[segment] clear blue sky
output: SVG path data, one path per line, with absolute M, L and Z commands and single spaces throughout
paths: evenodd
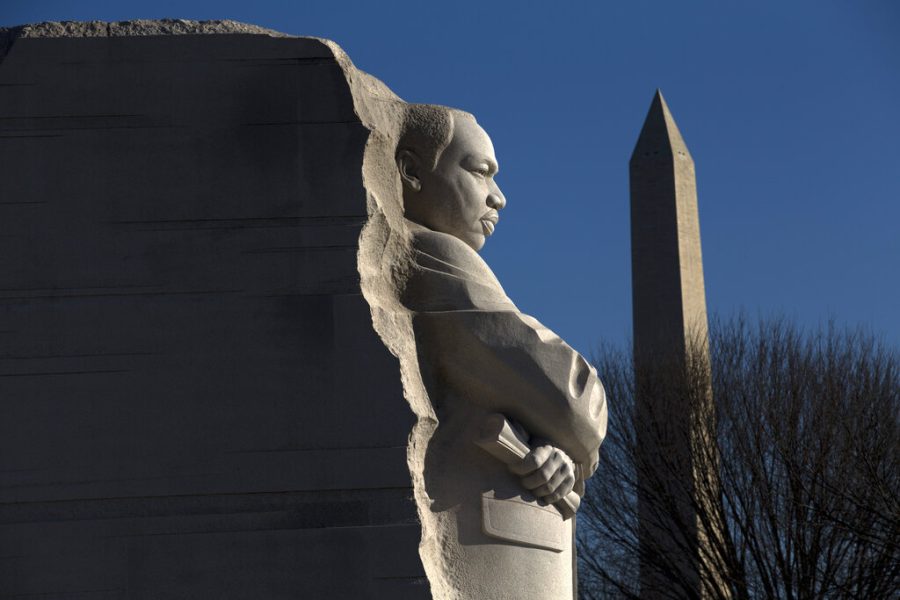
M 786 314 L 811 327 L 830 318 L 878 332 L 890 343 L 900 344 L 900 3 L 894 1 L 686 2 L 371 1 L 71 1 L 1 0 L 0 23 L 9 25 L 46 20 L 119 20 L 141 18 L 235 19 L 295 34 L 325 37 L 337 41 L 361 68 L 380 78 L 405 100 L 453 105 L 473 112 L 493 138 L 502 167 L 498 180 L 508 199 L 502 222 L 484 252 L 512 299 L 587 353 L 601 340 L 622 343 L 631 333 L 627 162 L 655 88 L 661 87 L 696 162 L 708 301 L 713 313 Z

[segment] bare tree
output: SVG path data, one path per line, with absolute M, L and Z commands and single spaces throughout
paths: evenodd
M 610 424 L 598 472 L 591 482 L 579 513 L 579 585 L 581 598 L 771 598 L 797 600 L 820 598 L 879 599 L 897 597 L 900 578 L 900 358 L 870 335 L 828 327 L 810 334 L 782 320 L 769 320 L 752 328 L 741 318 L 712 327 L 708 365 L 705 350 L 698 344 L 685 365 L 660 365 L 649 375 L 642 369 L 639 394 L 651 392 L 688 409 L 691 419 L 661 424 L 654 415 L 635 415 L 636 386 L 631 356 L 627 352 L 604 349 L 595 360 L 610 399 Z M 638 446 L 650 436 L 666 437 L 658 446 L 689 444 L 696 477 L 684 477 L 685 467 L 677 452 L 653 461 L 654 477 L 647 477 Z M 642 541 L 641 530 L 653 517 L 665 540 L 657 546 Z M 684 560 L 696 567 L 699 582 L 685 575 Z

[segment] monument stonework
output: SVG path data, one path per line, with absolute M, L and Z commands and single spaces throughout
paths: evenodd
M 606 406 L 603 388 L 589 363 L 551 331 L 517 309 L 477 251 L 494 232 L 507 201 L 493 179 L 499 168 L 490 139 L 470 114 L 441 107 L 409 105 L 396 154 L 402 182 L 407 231 L 411 237 L 411 263 L 401 282 L 401 302 L 410 312 L 420 372 L 429 402 L 417 430 L 428 437 L 424 455 L 413 471 L 423 473 L 416 491 L 424 527 L 422 554 L 436 597 L 516 599 L 571 598 L 574 594 L 572 517 L 587 478 L 594 472 L 606 426 Z M 514 420 L 522 437 L 536 450 L 509 466 L 486 453 L 480 441 L 493 414 Z M 558 508 L 552 505 L 568 497 L 573 501 Z M 407 392 L 416 396 L 422 392 L 408 385 Z
M 712 597 L 710 590 L 725 588 L 704 582 L 709 573 L 715 573 L 716 543 L 705 536 L 724 530 L 724 526 L 700 522 L 697 507 L 718 500 L 715 459 L 701 441 L 715 435 L 707 425 L 714 420 L 714 406 L 709 385 L 709 341 L 694 161 L 660 90 L 656 91 L 630 161 L 631 224 L 634 355 L 636 382 L 636 470 L 640 483 L 637 501 L 640 524 L 640 570 L 641 598 L 672 598 L 672 572 L 676 572 L 685 589 L 698 598 Z M 705 374 L 694 380 L 696 393 L 686 393 L 679 374 L 690 368 Z M 659 506 L 672 506 L 674 510 L 660 511 Z
M 286 35 L 235 22 L 168 21 L 47 23 L 0 30 L 0 441 L 0 597 L 159 598 L 325 598 L 554 599 L 574 596 L 573 518 L 606 430 L 605 396 L 594 369 L 559 337 L 516 308 L 477 251 L 497 226 L 506 201 L 493 179 L 498 167 L 489 137 L 467 112 L 405 103 L 376 79 L 356 69 L 334 42 Z

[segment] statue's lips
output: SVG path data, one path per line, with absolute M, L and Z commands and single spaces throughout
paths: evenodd
M 492 235 L 499 220 L 499 215 L 494 209 L 485 214 L 480 220 L 485 237 Z

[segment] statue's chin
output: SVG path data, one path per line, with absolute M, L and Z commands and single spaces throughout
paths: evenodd
M 427 222 L 412 219 L 407 215 L 407 219 L 412 222 L 437 232 L 452 236 L 463 242 L 474 250 L 479 251 L 484 245 L 489 234 L 485 233 L 478 233 L 471 231 L 466 231 L 452 230 L 447 227 L 435 227 Z
M 472 239 L 463 239 L 464 242 L 471 247 L 476 251 L 480 251 L 485 244 L 486 240 L 486 236 L 472 236 Z

